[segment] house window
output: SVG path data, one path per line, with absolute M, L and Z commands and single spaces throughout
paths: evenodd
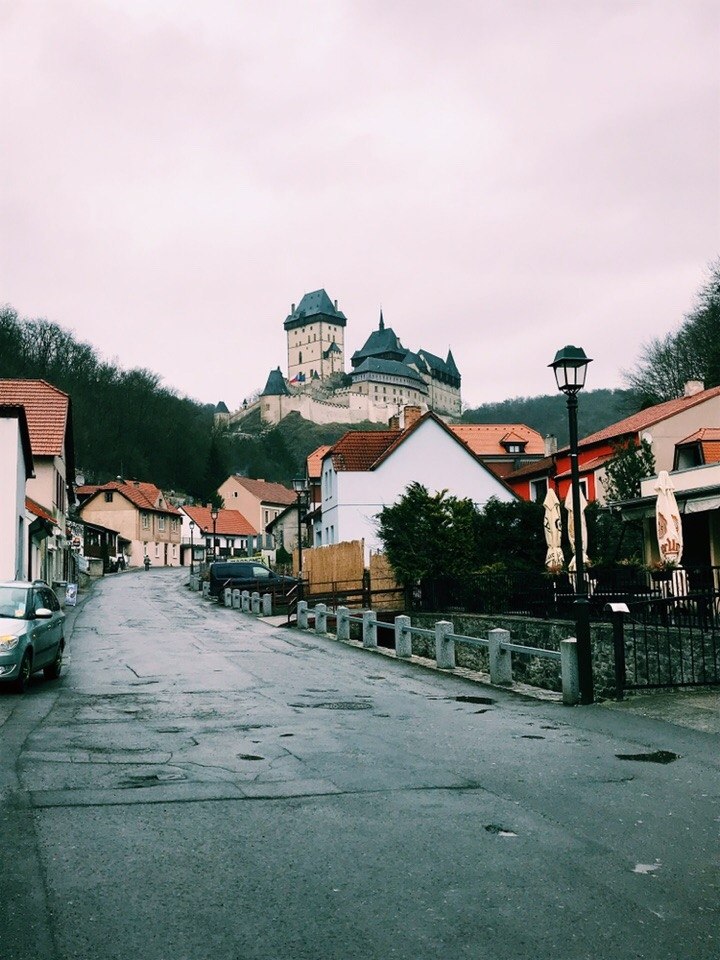
M 160 556 L 160 548 L 159 544 L 156 543 L 155 548 L 155 557 L 157 560 Z
M 109 503 L 113 502 L 113 491 L 105 491 L 104 496 L 104 498 L 105 502 Z
M 548 482 L 547 478 L 541 478 L 537 480 L 530 481 L 530 488 L 531 498 L 532 502 L 541 503 L 544 501 L 548 488 Z
M 507 451 L 510 453 L 523 453 L 523 448 L 522 450 L 523 445 L 518 443 L 507 443 Z
M 149 529 L 150 525 L 150 520 L 149 513 L 145 512 L 141 512 L 141 520 L 143 529 Z
M 177 545 L 173 543 L 172 550 L 172 554 L 173 558 L 177 558 Z
M 159 518 L 158 516 L 158 528 L 161 532 L 165 530 L 165 518 L 164 516 L 160 516 Z

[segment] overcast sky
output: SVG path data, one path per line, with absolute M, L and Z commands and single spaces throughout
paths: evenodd
M 204 402 L 225 401 L 232 410 L 264 384 L 270 368 L 287 366 L 283 320 L 304 293 L 323 287 L 348 317 L 345 364 L 376 326 L 380 309 L 406 347 L 456 356 L 466 405 L 554 391 L 548 364 L 566 342 L 582 346 L 593 359 L 587 387 L 617 386 L 647 339 L 678 327 L 720 246 L 720 0 L 202 0 L 0 0 L 0 200 L 1 206 L 0 298 L 25 316 L 54 320 L 126 368 L 142 365 L 162 375 L 164 384 Z

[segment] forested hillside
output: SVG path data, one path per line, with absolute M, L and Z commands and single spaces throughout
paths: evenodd
M 560 447 L 568 443 L 568 415 L 566 401 L 563 395 L 558 392 L 552 395 L 510 399 L 502 402 L 485 404 L 477 408 L 465 410 L 461 420 L 470 423 L 523 423 L 545 436 L 550 434 L 556 436 Z M 626 390 L 583 390 L 579 395 L 578 406 L 578 431 L 581 438 L 630 415 L 640 409 L 632 393 Z

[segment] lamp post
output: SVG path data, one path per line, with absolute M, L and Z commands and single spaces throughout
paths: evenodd
M 303 565 L 302 542 L 302 515 L 306 497 L 309 489 L 309 485 L 307 479 L 303 477 L 293 479 L 292 483 L 297 499 L 298 521 L 298 565 L 299 587 L 299 598 L 302 598 L 303 582 Z
M 568 344 L 556 353 L 554 361 L 549 365 L 553 368 L 559 390 L 566 395 L 569 423 L 569 435 L 572 497 L 574 524 L 574 543 L 576 582 L 576 596 L 574 604 L 576 625 L 580 698 L 583 705 L 594 703 L 594 699 L 589 609 L 585 577 L 580 498 L 580 484 L 578 458 L 577 395 L 584 386 L 588 364 L 592 361 L 586 355 L 583 349 Z
M 211 558 L 214 562 L 216 553 L 216 527 L 218 516 L 218 510 L 217 506 L 213 506 L 210 512 L 210 514 L 213 524 L 212 549 Z
M 190 569 L 191 577 L 194 573 L 194 534 L 195 522 L 191 519 L 189 523 L 191 542 L 191 558 Z

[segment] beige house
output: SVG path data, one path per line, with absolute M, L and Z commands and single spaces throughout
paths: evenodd
M 67 394 L 43 380 L 0 380 L 0 405 L 20 405 L 24 407 L 28 427 L 35 476 L 27 479 L 25 494 L 43 508 L 54 522 L 53 532 L 41 540 L 30 558 L 30 575 L 43 578 L 50 583 L 71 579 L 74 575 L 74 566 L 66 533 L 69 507 L 73 503 L 74 455 L 71 402 Z
M 272 521 L 290 505 L 296 502 L 296 495 L 292 490 L 279 483 L 268 482 L 262 479 L 255 479 L 232 475 L 218 488 L 218 494 L 222 497 L 225 508 L 239 511 L 247 519 L 251 526 L 262 533 Z M 273 549 L 272 537 L 268 534 L 266 538 L 265 549 Z
M 142 567 L 145 556 L 149 557 L 152 566 L 178 566 L 181 562 L 180 551 L 182 514 L 176 507 L 167 501 L 161 490 L 151 483 L 130 480 L 109 483 L 98 487 L 84 502 L 80 508 L 81 520 L 99 525 L 118 532 L 121 538 L 130 544 L 126 562 L 130 567 Z

